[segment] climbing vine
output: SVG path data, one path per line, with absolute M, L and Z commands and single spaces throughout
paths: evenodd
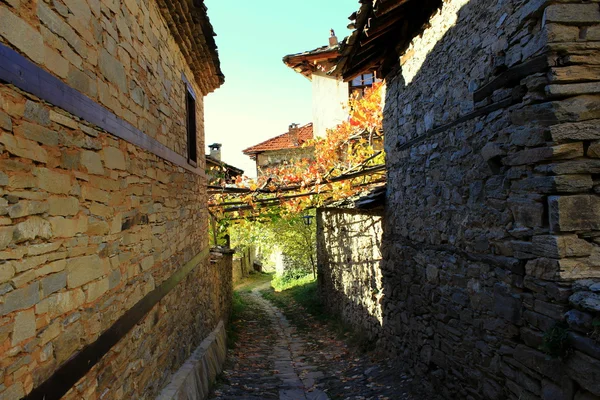
M 377 84 L 361 94 L 352 94 L 347 107 L 350 118 L 327 132 L 326 138 L 315 138 L 304 143 L 303 146 L 314 149 L 312 157 L 266 169 L 258 178 L 238 177 L 234 185 L 209 186 L 209 205 L 213 214 L 220 220 L 236 221 L 242 219 L 263 218 L 270 215 L 296 215 L 304 210 L 322 205 L 326 201 L 340 200 L 363 192 L 375 184 L 383 181 L 385 172 L 382 144 L 382 84 Z

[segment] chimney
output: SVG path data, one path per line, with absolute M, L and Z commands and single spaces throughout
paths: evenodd
M 222 144 L 218 143 L 214 143 L 208 146 L 210 149 L 210 156 L 219 161 L 221 161 L 221 150 Z
M 289 134 L 291 139 L 294 144 L 294 145 L 298 146 L 299 145 L 298 130 L 298 125 L 297 123 L 293 123 L 289 125 Z
M 329 47 L 334 47 L 338 45 L 338 40 L 333 29 L 331 29 L 330 32 L 329 43 Z

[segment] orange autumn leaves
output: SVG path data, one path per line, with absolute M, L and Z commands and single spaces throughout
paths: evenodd
M 330 180 L 343 179 L 345 175 L 357 172 L 370 166 L 384 164 L 384 155 L 382 149 L 382 84 L 378 83 L 361 94 L 352 95 L 348 104 L 348 120 L 327 131 L 326 137 L 318 137 L 304 143 L 303 148 L 313 148 L 313 157 L 304 158 L 265 169 L 257 179 L 238 177 L 236 186 L 251 191 L 244 194 L 233 194 L 224 189 L 222 193 L 212 195 L 210 202 L 211 210 L 222 218 L 241 217 L 261 214 L 265 208 L 281 207 L 280 213 L 298 213 L 307 208 L 321 205 L 327 201 L 334 201 L 353 196 L 365 190 L 371 182 L 383 180 L 382 172 L 330 183 Z

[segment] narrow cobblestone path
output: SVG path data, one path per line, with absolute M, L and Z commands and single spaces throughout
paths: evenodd
M 282 400 L 315 400 L 420 399 L 409 394 L 410 379 L 395 366 L 381 359 L 375 359 L 365 354 L 358 354 L 341 340 L 325 324 L 315 321 L 308 315 L 300 328 L 291 323 L 280 309 L 261 296 L 260 291 L 269 287 L 268 283 L 253 290 L 238 292 L 245 306 L 237 324 L 239 328 L 235 348 L 229 350 L 224 371 L 211 395 L 210 399 L 237 400 L 277 399 Z M 295 304 L 287 304 L 285 313 L 298 310 L 299 306 Z

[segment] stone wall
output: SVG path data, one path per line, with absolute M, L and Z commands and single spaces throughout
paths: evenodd
M 376 340 L 381 336 L 382 318 L 381 300 L 383 295 L 381 269 L 381 259 L 382 219 L 381 212 L 372 212 L 340 208 L 324 208 L 317 211 L 317 255 L 319 294 L 322 301 L 329 311 L 341 316 L 348 324 L 371 340 Z
M 381 269 L 360 251 L 369 247 L 362 214 L 327 209 L 320 212 L 319 260 L 321 293 L 327 305 L 351 323 L 379 333 L 379 344 L 408 366 L 418 383 L 445 398 L 478 399 L 600 399 L 600 350 L 598 328 L 600 321 L 600 167 L 598 145 L 600 138 L 600 6 L 598 2 L 530 0 L 446 0 L 419 37 L 415 37 L 386 81 L 384 125 L 388 172 L 387 204 L 383 220 L 383 240 Z M 381 296 L 380 327 L 368 319 L 377 312 L 374 292 Z
M 105 107 L 146 134 L 182 155 L 186 154 L 185 115 L 185 86 L 182 80 L 182 72 L 192 84 L 197 95 L 197 119 L 199 128 L 203 127 L 203 93 L 193 80 L 193 75 L 170 31 L 155 1 L 79 0 L 34 1 L 12 0 L 0 6 L 0 42 L 11 46 L 40 66 L 69 85 Z M 199 154 L 204 154 L 204 136 L 200 135 L 197 145 Z
M 402 66 L 388 77 L 384 124 L 388 170 L 388 205 L 384 221 L 383 272 L 383 328 L 386 348 L 409 363 L 415 375 L 425 376 L 433 389 L 447 398 L 490 399 L 582 399 L 585 394 L 600 396 L 600 350 L 596 326 L 600 312 L 597 283 L 582 278 L 600 278 L 600 213 L 598 144 L 600 116 L 599 55 L 600 10 L 598 2 L 523 0 L 488 1 L 478 0 L 447 0 L 401 59 Z M 567 340 L 549 340 L 568 334 Z
M 240 282 L 251 273 L 254 269 L 255 254 L 256 250 L 253 246 L 243 251 L 236 251 L 233 261 L 232 267 L 233 283 L 236 284 Z
M 263 169 L 280 166 L 284 163 L 292 163 L 295 161 L 305 158 L 313 158 L 313 148 L 307 148 L 297 147 L 299 148 L 289 149 L 266 151 L 257 155 L 257 168 Z
M 227 333 L 224 325 L 221 321 L 218 326 L 198 347 L 191 356 L 173 376 L 171 381 L 161 392 L 156 400 L 202 400 L 208 398 L 211 388 L 216 380 L 217 376 L 222 372 L 223 365 L 226 358 L 227 346 Z
M 135 146 L 15 86 L 0 84 L 0 398 L 19 398 L 51 380 L 55 373 L 99 340 L 125 315 L 142 318 L 69 392 L 64 398 L 109 399 L 151 398 L 157 395 L 175 371 L 221 320 L 227 320 L 232 270 L 208 261 L 206 178 L 202 173 L 173 164 L 151 152 Z M 179 155 L 186 156 L 184 73 L 197 94 L 198 154 L 204 150 L 202 94 L 154 2 L 65 0 L 28 2 L 16 0 L 0 3 L 0 42 L 15 50 Z M 159 296 L 165 296 L 146 313 L 139 314 L 140 309 Z

